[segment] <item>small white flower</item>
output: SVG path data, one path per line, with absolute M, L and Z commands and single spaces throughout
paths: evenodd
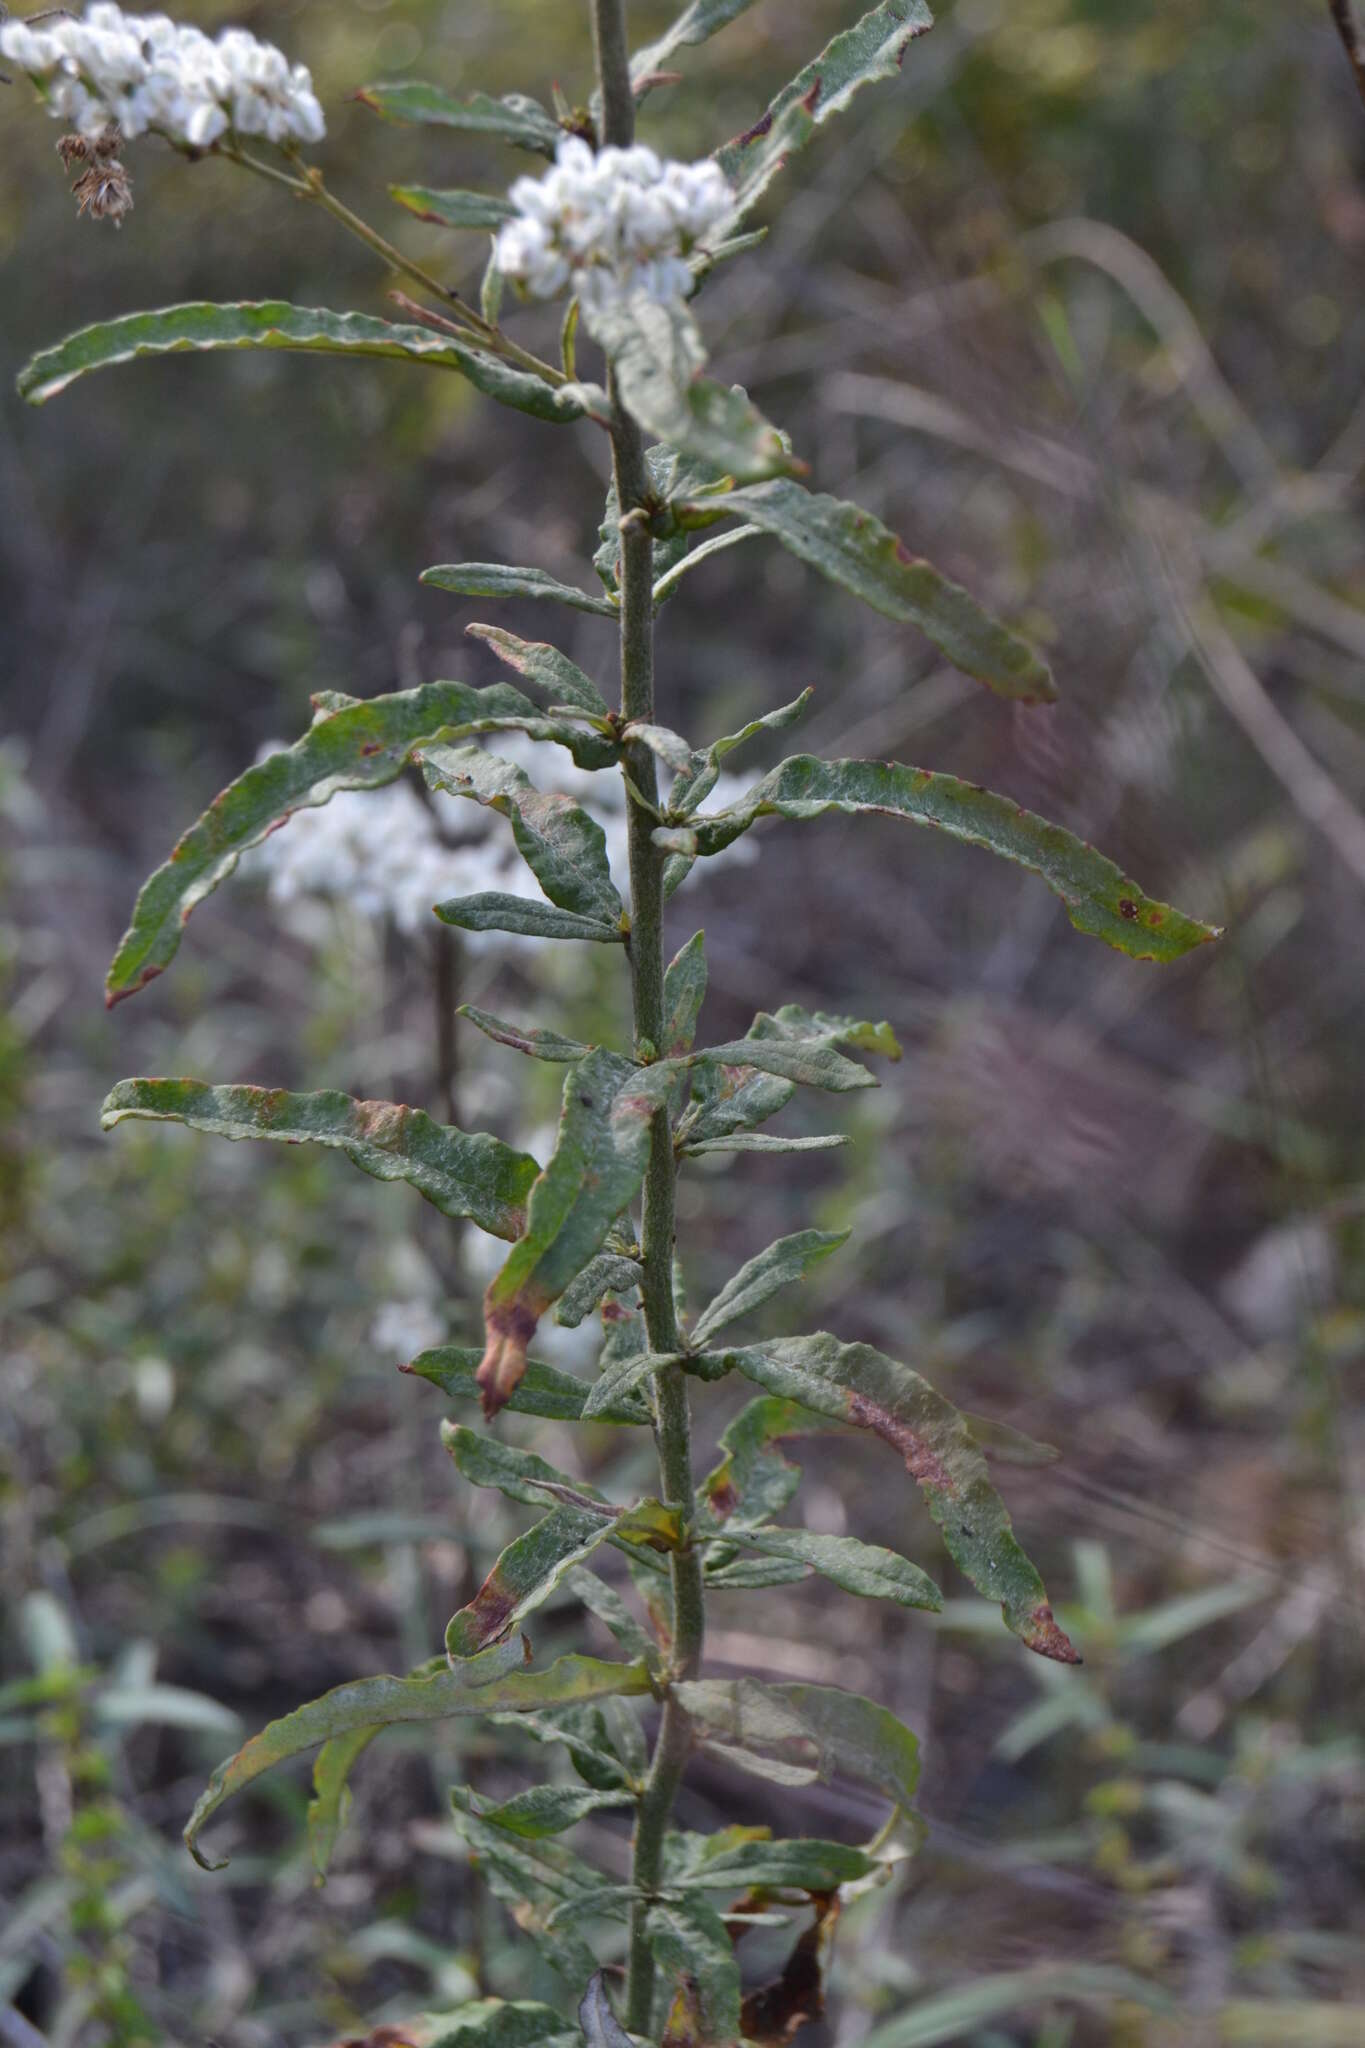
M 593 151 L 581 137 L 566 137 L 558 147 L 555 164 L 539 179 L 519 178 L 509 193 L 517 214 L 498 233 L 497 256 L 499 270 L 532 297 L 551 298 L 570 286 L 588 311 L 597 311 L 637 291 L 667 303 L 687 298 L 693 283 L 686 256 L 724 218 L 733 200 L 730 187 L 715 162 L 664 162 L 646 145 Z

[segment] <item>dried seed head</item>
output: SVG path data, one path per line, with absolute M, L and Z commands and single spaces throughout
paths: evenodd
M 116 228 L 133 207 L 131 180 L 117 153 L 122 139 L 117 126 L 108 126 L 94 139 L 72 133 L 61 137 L 57 147 L 68 172 L 74 164 L 83 163 L 86 167 L 71 186 L 80 212 L 94 219 L 111 219 Z

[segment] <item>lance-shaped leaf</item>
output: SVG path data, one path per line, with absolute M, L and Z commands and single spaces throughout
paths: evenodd
M 356 1729 L 345 1736 L 326 1742 L 319 1751 L 314 1763 L 313 1794 L 307 1812 L 307 1827 L 310 1850 L 317 1881 L 321 1883 L 325 1879 L 340 1831 L 344 1825 L 350 1806 L 349 1775 L 360 1755 L 382 1731 L 379 1726 Z
M 501 137 L 513 144 L 553 157 L 562 134 L 558 124 L 542 104 L 523 94 L 510 94 L 498 99 L 479 92 L 460 99 L 422 81 L 368 85 L 354 96 L 385 118 L 399 123 L 444 126 L 478 134 Z
M 579 2007 L 579 2021 L 586 2048 L 633 2048 L 632 2040 L 616 2019 L 608 1999 L 602 1974 L 598 1972 L 592 1976 Z
M 596 1501 L 604 1514 L 611 1512 L 597 1488 L 575 1479 L 531 1451 L 506 1444 L 461 1425 L 443 1421 L 440 1441 L 462 1475 L 474 1485 L 498 1489 L 509 1498 L 543 1511 L 550 1495 L 571 1499 L 578 1505 Z
M 605 1252 L 597 1255 L 574 1279 L 561 1297 L 555 1309 L 555 1321 L 564 1327 L 575 1328 L 592 1312 L 608 1293 L 628 1294 L 638 1287 L 643 1277 L 643 1270 L 638 1261 L 614 1252 Z
M 580 2035 L 554 2008 L 533 2001 L 477 2000 L 441 2017 L 436 2034 L 431 2037 L 429 2048 L 581 2048 Z
M 563 1504 L 515 1540 L 504 1550 L 473 1600 L 450 1619 L 445 1632 L 446 1649 L 452 1658 L 467 1659 L 500 1638 L 549 1598 L 570 1570 L 594 1552 L 614 1531 L 618 1518 L 607 1512 Z
M 655 1374 L 672 1364 L 682 1363 L 681 1354 L 638 1351 L 612 1360 L 606 1364 L 589 1391 L 583 1412 L 583 1420 L 594 1419 L 616 1408 L 647 1384 Z
M 633 1804 L 635 1796 L 629 1789 L 599 1790 L 584 1786 L 538 1785 L 518 1794 L 496 1806 L 484 1810 L 482 1817 L 489 1823 L 526 1840 L 541 1840 L 564 1832 L 594 1812 Z
M 693 1346 L 704 1348 L 717 1333 L 735 1319 L 752 1312 L 784 1286 L 803 1279 L 812 1268 L 847 1241 L 849 1230 L 834 1233 L 806 1230 L 778 1240 L 747 1262 L 725 1285 L 698 1318 L 689 1336 Z
M 828 1420 L 798 1402 L 762 1395 L 749 1402 L 729 1424 L 720 1439 L 721 1459 L 697 1487 L 697 1504 L 703 1527 L 710 1523 L 737 1530 L 763 1525 L 787 1506 L 800 1485 L 801 1471 L 785 1457 L 779 1445 L 794 1436 L 829 1432 Z
M 634 1764 L 623 1757 L 605 1717 L 609 1701 L 590 1705 L 548 1709 L 534 1714 L 504 1714 L 491 1717 L 497 1725 L 511 1728 L 544 1745 L 563 1745 L 578 1776 L 592 1789 L 606 1791 L 631 1790 Z M 651 1659 L 657 1659 L 657 1646 L 651 1646 Z
M 477 1860 L 481 1877 L 509 1909 L 523 1932 L 532 1936 L 539 1951 L 576 1991 L 586 1984 L 596 1965 L 591 1949 L 567 1920 L 601 1891 L 599 1874 L 561 1843 L 552 1839 L 524 1840 L 490 1821 L 469 1792 L 457 1787 L 451 1791 L 452 1819 Z
M 819 54 L 782 92 L 753 127 L 715 153 L 717 161 L 736 191 L 735 207 L 723 226 L 728 234 L 746 216 L 790 155 L 804 147 L 825 120 L 844 110 L 864 85 L 896 76 L 911 42 L 932 26 L 932 16 L 922 0 L 883 0 L 851 28 L 834 37 Z
M 689 773 L 679 776 L 669 795 L 668 808 L 672 814 L 689 814 L 696 809 L 715 786 L 724 758 L 761 732 L 787 729 L 803 717 L 814 695 L 814 688 L 806 688 L 798 698 L 772 712 L 751 720 L 736 732 L 722 737 L 703 753 L 694 757 L 694 764 Z
M 738 1132 L 730 1135 L 684 1142 L 679 1147 L 680 1153 L 688 1157 L 730 1153 L 760 1153 L 781 1154 L 836 1149 L 847 1146 L 853 1141 L 847 1133 L 790 1138 L 747 1132 Z
M 518 849 L 550 902 L 564 910 L 603 924 L 619 926 L 624 913 L 623 902 L 610 876 L 604 829 L 574 800 L 561 794 L 539 792 L 521 768 L 478 746 L 437 745 L 421 748 L 419 757 L 428 785 L 446 794 L 464 797 L 508 817 Z
M 767 1684 L 755 1679 L 683 1681 L 673 1687 L 673 1695 L 692 1719 L 698 1736 L 742 1764 L 751 1756 L 828 1781 L 837 1775 L 848 1775 L 876 1788 L 898 1807 L 911 1805 L 918 1778 L 918 1739 L 888 1710 L 863 1697 L 836 1689 L 803 1684 Z
M 641 83 L 665 65 L 679 47 L 701 44 L 748 9 L 755 0 L 691 0 L 664 35 L 631 57 L 631 76 L 638 92 Z
M 907 1608 L 940 1611 L 944 1598 L 934 1581 L 916 1565 L 891 1550 L 853 1538 L 796 1529 L 762 1527 L 740 1533 L 737 1539 L 766 1556 L 803 1564 L 846 1591 L 860 1597 L 885 1599 Z
M 652 1903 L 647 1924 L 648 1941 L 656 1962 L 658 1999 L 665 2017 L 680 1988 L 685 1987 L 698 2030 L 692 2038 L 701 2043 L 724 2044 L 738 2042 L 741 2023 L 740 1973 L 732 1939 L 718 1912 L 704 1898 L 695 1896 Z
M 379 1676 L 346 1683 L 272 1723 L 217 1768 L 196 1805 L 185 1830 L 186 1845 L 205 1868 L 213 1868 L 198 1851 L 197 1836 L 209 1818 L 228 1799 L 274 1765 L 326 1742 L 364 1729 L 445 1719 L 460 1715 L 520 1711 L 608 1696 L 651 1692 L 647 1666 L 566 1655 L 541 1671 L 524 1670 L 525 1647 L 514 1638 L 460 1665 L 428 1677 Z
M 32 358 L 19 374 L 16 388 L 31 404 L 44 404 L 86 373 L 146 356 L 189 351 L 267 349 L 395 359 L 457 371 L 487 397 L 546 421 L 565 424 L 583 416 L 583 404 L 536 375 L 514 367 L 498 357 L 422 327 L 396 324 L 370 315 L 335 312 L 271 301 L 227 304 L 197 302 L 131 314 L 84 328 Z
M 662 302 L 641 291 L 584 311 L 587 324 L 611 361 L 623 404 L 649 433 L 687 457 L 746 483 L 804 472 L 806 466 L 794 459 L 782 434 L 767 421 L 738 386 L 728 387 L 702 375 L 707 356 L 699 331 L 687 307 L 679 301 Z
M 675 1059 L 692 1049 L 702 1005 L 706 999 L 706 932 L 694 932 L 685 946 L 680 947 L 669 962 L 664 974 L 664 1040 L 662 1050 L 666 1058 Z
M 675 1077 L 666 1067 L 644 1068 L 600 1048 L 567 1073 L 555 1153 L 531 1193 L 526 1232 L 486 1291 L 484 1306 L 488 1345 L 478 1373 L 488 1416 L 495 1414 L 522 1378 L 529 1343 L 539 1319 L 602 1246 L 611 1227 L 640 1187 L 648 1157 L 651 1121 L 671 1093 Z
M 736 806 L 730 821 L 770 814 L 800 821 L 830 812 L 883 814 L 938 830 L 992 852 L 1038 874 L 1062 901 L 1072 924 L 1133 958 L 1166 962 L 1218 937 L 1220 932 L 1149 896 L 1115 864 L 1072 834 L 999 795 L 953 777 L 897 763 L 825 760 L 799 755 L 781 764 Z M 735 835 L 729 823 L 718 823 L 714 842 L 727 845 Z M 698 820 L 698 838 L 704 852 L 713 848 L 706 826 Z
M 793 1560 L 740 1555 L 727 1545 L 711 1552 L 705 1560 L 704 1574 L 707 1585 L 727 1590 L 761 1590 L 805 1581 L 812 1575 L 803 1563 Z
M 903 541 L 871 514 L 854 504 L 810 491 L 786 478 L 679 507 L 682 516 L 705 520 L 734 515 L 778 539 L 793 554 L 889 618 L 918 626 L 953 664 L 1003 696 L 1025 702 L 1054 701 L 1056 694 L 1049 670 L 1034 650 L 986 611 L 961 587 L 909 550 Z
M 986 1464 L 959 1412 L 910 1368 L 863 1344 L 845 1344 L 827 1332 L 808 1337 L 779 1340 L 726 1355 L 741 1372 L 771 1393 L 842 1421 L 873 1430 L 902 1455 L 909 1473 L 921 1489 L 951 1557 L 983 1595 L 999 1602 L 1008 1627 L 1033 1651 L 1063 1663 L 1080 1661 L 1053 1616 L 1042 1580 L 1013 1535 L 1009 1516 L 988 1475 Z
M 618 617 L 618 608 L 610 602 L 563 583 L 546 572 L 536 569 L 489 563 L 439 564 L 423 571 L 419 580 L 425 585 L 442 589 L 460 596 L 488 596 L 558 601 L 576 610 L 613 618 Z
M 459 683 L 439 682 L 379 698 L 320 709 L 307 733 L 294 745 L 265 757 L 232 783 L 182 837 L 169 859 L 144 885 L 106 981 L 110 1005 L 135 992 L 164 970 L 177 951 L 184 925 L 195 906 L 233 872 L 242 854 L 266 838 L 298 809 L 323 804 L 340 791 L 373 788 L 394 781 L 422 742 L 518 727 L 538 737 L 561 739 L 574 750 L 601 750 L 605 741 L 541 717 L 536 706 L 509 684 L 479 690 Z M 593 751 L 579 765 L 596 765 Z
M 437 1123 L 418 1108 L 381 1101 L 358 1101 L 336 1090 L 301 1093 L 247 1086 L 215 1087 L 193 1079 L 135 1079 L 121 1081 L 107 1096 L 100 1115 L 105 1130 L 128 1118 L 171 1121 L 232 1140 L 261 1139 L 290 1144 L 315 1143 L 341 1150 L 357 1167 L 378 1180 L 407 1182 L 449 1218 L 470 1219 L 495 1236 L 514 1240 L 524 1227 L 528 1197 L 539 1172 L 538 1162 L 487 1134 L 469 1134 Z
M 457 928 L 481 932 L 494 930 L 516 935 L 605 944 L 622 944 L 625 934 L 621 927 L 506 892 L 483 892 L 467 897 L 454 899 L 435 905 L 435 914 L 442 922 Z
M 510 1023 L 468 1003 L 458 1006 L 456 1014 L 472 1023 L 490 1039 L 547 1062 L 563 1064 L 577 1062 L 592 1049 L 587 1043 L 570 1039 L 547 1029 Z
M 556 1420 L 580 1420 L 591 1388 L 572 1375 L 543 1362 L 530 1359 L 517 1386 L 504 1405 L 513 1413 L 524 1413 Z M 443 1346 L 427 1350 L 399 1370 L 427 1380 L 452 1399 L 483 1400 L 477 1375 L 484 1352 L 478 1347 Z M 636 1425 L 651 1421 L 648 1403 L 638 1395 L 626 1397 L 597 1413 L 595 1419 L 603 1422 Z
M 594 1571 L 583 1568 L 571 1573 L 567 1582 L 569 1588 L 588 1610 L 603 1622 L 630 1659 L 642 1657 L 652 1664 L 658 1659 L 658 1644 L 637 1619 L 616 1590 L 597 1577 Z
M 606 720 L 610 714 L 610 708 L 596 685 L 578 665 L 551 644 L 527 642 L 501 629 L 476 622 L 466 628 L 467 636 L 482 641 L 511 668 L 547 692 L 551 704 L 573 706 L 591 716 Z
M 515 214 L 515 208 L 507 198 L 467 190 L 430 188 L 424 186 L 390 185 L 389 196 L 422 220 L 455 229 L 495 231 Z
M 770 1887 L 828 1893 L 874 1873 L 878 1865 L 861 1850 L 829 1841 L 802 1838 L 777 1840 L 752 1840 L 731 1845 L 698 1863 L 695 1871 L 674 1881 L 683 1889 L 724 1890 Z

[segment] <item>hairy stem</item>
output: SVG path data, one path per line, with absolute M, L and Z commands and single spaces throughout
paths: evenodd
M 654 721 L 653 546 L 646 515 L 651 488 L 640 428 L 621 406 L 611 383 L 613 462 L 621 519 L 621 713 L 624 720 Z M 647 747 L 635 746 L 628 751 L 626 774 L 643 803 L 627 787 L 632 914 L 630 958 L 637 1053 L 662 1052 L 664 1028 L 663 855 L 651 840 L 658 793 L 655 759 Z M 666 1700 L 635 1831 L 632 1882 L 642 1896 L 632 1905 L 625 2024 L 636 2033 L 648 2031 L 653 1991 L 653 1964 L 647 1941 L 649 1895 L 658 1888 L 666 1831 L 692 1740 L 689 1718 L 671 1696 Z M 680 1349 L 672 1276 L 675 1229 L 675 1162 L 668 1112 L 655 1115 L 644 1192 L 642 1247 L 644 1313 L 650 1350 L 668 1353 Z M 624 0 L 591 0 L 605 143 L 628 147 L 634 135 L 634 100 L 630 82 Z M 693 1490 L 686 1381 L 680 1368 L 672 1366 L 655 1378 L 655 1426 L 664 1501 L 682 1508 L 690 1522 Z M 700 1565 L 695 1551 L 687 1547 L 673 1555 L 674 1676 L 691 1677 L 699 1668 L 703 1646 L 704 1612 Z

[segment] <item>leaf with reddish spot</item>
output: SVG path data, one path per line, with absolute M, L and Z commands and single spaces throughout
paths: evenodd
M 381 1101 L 358 1101 L 336 1090 L 301 1093 L 247 1086 L 215 1086 L 194 1080 L 138 1078 L 122 1081 L 108 1094 L 101 1111 L 102 1128 L 109 1129 L 126 1119 L 170 1121 L 232 1140 L 258 1139 L 294 1144 L 309 1142 L 339 1149 L 364 1172 L 379 1180 L 408 1182 L 447 1217 L 469 1219 L 493 1235 L 514 1240 L 524 1226 L 528 1196 L 540 1170 L 536 1161 L 487 1134 L 469 1134 L 437 1123 L 419 1109 Z
M 572 706 L 595 718 L 606 720 L 610 715 L 610 707 L 596 685 L 576 663 L 551 644 L 527 642 L 502 629 L 476 622 L 466 628 L 467 635 L 483 642 L 505 663 L 546 692 L 552 705 Z
M 468 190 L 434 189 L 422 186 L 390 185 L 389 197 L 424 221 L 456 229 L 481 230 L 495 232 L 514 215 L 515 209 L 507 198 Z
M 1073 926 L 1137 960 L 1169 962 L 1219 937 L 1220 931 L 1148 896 L 1112 861 L 1073 834 L 996 793 L 953 777 L 906 764 L 796 756 L 780 764 L 727 812 L 694 823 L 701 855 L 722 851 L 763 815 L 803 822 L 830 813 L 883 815 L 940 831 L 991 852 L 1039 875 L 1063 904 Z
M 484 1305 L 488 1344 L 477 1376 L 488 1417 L 497 1413 L 518 1385 L 525 1369 L 527 1348 L 541 1317 L 601 1248 L 615 1220 L 635 1196 L 647 1165 L 652 1117 L 665 1106 L 677 1079 L 667 1067 L 642 1068 L 621 1056 L 597 1048 L 567 1073 L 555 1152 L 531 1191 L 526 1231 L 487 1290 Z
M 453 1658 L 469 1658 L 506 1634 L 547 1599 L 575 1565 L 582 1563 L 613 1533 L 618 1520 L 609 1509 L 595 1510 L 562 1504 L 511 1543 L 502 1553 L 472 1602 L 452 1616 L 445 1632 L 446 1649 Z
M 910 1368 L 864 1344 L 844 1344 L 829 1332 L 726 1352 L 727 1361 L 772 1394 L 802 1404 L 832 1418 L 870 1429 L 897 1450 L 924 1497 L 952 1558 L 981 1593 L 1000 1603 L 1007 1625 L 1031 1650 L 1060 1662 L 1081 1661 L 1053 1618 L 1042 1580 L 1013 1535 L 1010 1519 L 963 1416 Z
M 685 2008 L 694 2014 L 697 2032 L 690 2037 L 689 2048 L 719 2048 L 738 2041 L 740 2030 L 740 1971 L 724 1920 L 709 1902 L 693 1896 L 658 1901 L 651 1908 L 647 1925 L 649 1945 L 657 1968 L 656 1996 L 666 2015 L 675 2005 L 677 1992 L 685 1993 Z
M 857 92 L 867 84 L 896 76 L 911 42 L 932 26 L 932 16 L 922 0 L 884 0 L 853 26 L 838 35 L 787 85 L 753 127 L 715 153 L 718 164 L 736 190 L 735 205 L 717 233 L 730 235 L 756 203 L 790 156 L 804 147 L 828 118 L 845 110 Z

